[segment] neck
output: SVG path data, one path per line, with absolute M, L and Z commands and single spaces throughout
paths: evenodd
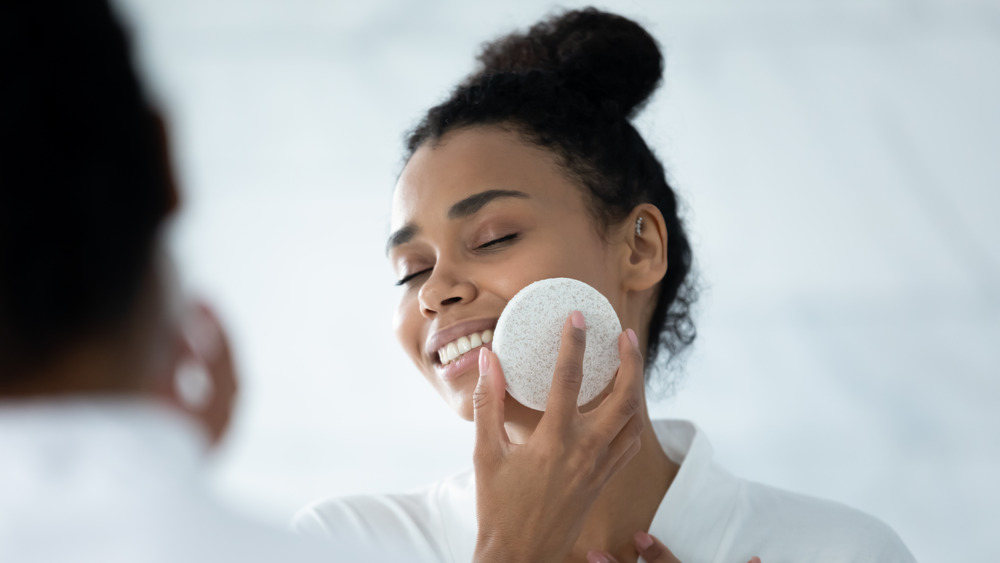
M 109 394 L 130 394 L 142 392 L 147 383 L 142 371 L 143 364 L 137 360 L 129 345 L 133 341 L 122 342 L 116 338 L 103 334 L 82 339 L 55 354 L 43 363 L 21 373 L 0 385 L 0 398 L 30 398 Z
M 637 561 L 632 535 L 639 531 L 647 531 L 663 498 L 679 469 L 678 465 L 669 459 L 663 450 L 653 428 L 645 407 L 638 416 L 643 417 L 645 423 L 641 439 L 641 448 L 632 460 L 610 479 L 588 513 L 583 529 L 574 546 L 570 559 L 579 561 L 586 560 L 586 553 L 593 549 L 609 552 L 623 563 Z M 509 399 L 505 410 L 506 428 L 510 439 L 517 443 L 523 443 L 530 437 L 543 414 L 522 406 Z

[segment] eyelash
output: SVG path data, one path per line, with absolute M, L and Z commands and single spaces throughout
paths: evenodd
M 512 241 L 518 237 L 518 233 L 513 233 L 487 242 L 477 247 L 476 250 L 487 249 L 495 245 Z M 394 284 L 397 286 L 401 286 L 406 284 L 419 276 L 430 272 L 433 268 L 427 268 L 406 276 L 399 280 Z
M 418 276 L 431 271 L 431 268 L 428 268 L 406 276 L 395 283 L 396 286 L 401 286 L 406 284 L 410 281 Z
M 477 250 L 491 247 L 495 245 L 503 243 L 508 242 L 517 238 L 518 233 L 514 233 L 495 239 L 483 244 L 476 248 Z

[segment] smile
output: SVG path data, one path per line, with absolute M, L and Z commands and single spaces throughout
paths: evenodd
M 480 332 L 476 332 L 462 336 L 455 340 L 448 343 L 437 350 L 438 357 L 441 364 L 445 366 L 457 360 L 467 353 L 483 345 L 492 342 L 493 336 L 493 330 L 488 329 Z

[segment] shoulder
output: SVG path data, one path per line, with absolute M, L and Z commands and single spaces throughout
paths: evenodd
M 740 492 L 730 523 L 732 532 L 740 532 L 758 541 L 762 549 L 765 545 L 781 544 L 781 552 L 797 554 L 797 559 L 867 562 L 912 562 L 914 558 L 894 530 L 882 521 L 866 513 L 842 504 L 784 490 L 753 482 L 741 480 Z M 766 561 L 765 551 L 759 554 Z
M 409 554 L 414 560 L 435 561 L 462 560 L 467 544 L 475 538 L 475 502 L 474 481 L 471 471 L 465 471 L 406 493 L 361 495 L 327 498 L 311 504 L 300 510 L 293 520 L 291 528 L 305 535 L 321 537 L 338 542 L 347 541 L 365 546 L 380 546 L 391 545 Z
M 788 561 L 911 562 L 915 560 L 896 533 L 887 525 L 873 516 L 841 504 L 768 486 L 736 477 L 719 465 L 715 459 L 713 449 L 704 433 L 690 422 L 675 420 L 654 421 L 654 428 L 663 450 L 680 468 L 652 524 L 664 537 L 673 541 L 672 548 L 681 560 L 745 561 L 755 556 L 771 563 Z

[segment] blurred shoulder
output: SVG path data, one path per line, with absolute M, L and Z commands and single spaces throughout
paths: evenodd
M 406 493 L 359 495 L 327 498 L 308 505 L 297 513 L 291 527 L 301 534 L 328 539 L 339 543 L 344 541 L 363 546 L 391 546 L 406 553 L 415 560 L 430 561 L 456 561 L 471 557 L 476 532 L 474 479 L 470 469 Z

